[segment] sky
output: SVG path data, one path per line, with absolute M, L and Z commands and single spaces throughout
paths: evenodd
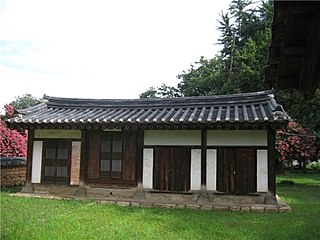
M 128 99 L 139 98 L 139 94 L 152 86 L 156 87 L 164 83 L 175 87 L 179 81 L 176 76 L 186 70 L 202 56 L 206 58 L 211 58 L 222 48 L 216 44 L 219 37 L 218 24 L 219 14 L 228 7 L 230 1 L 222 0 L 102 0 L 0 0 L 0 109 L 5 104 L 13 101 L 15 97 L 29 93 L 36 97 L 41 98 L 45 94 L 50 96 L 80 98 Z

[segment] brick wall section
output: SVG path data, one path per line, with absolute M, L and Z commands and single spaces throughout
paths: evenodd
M 72 142 L 72 146 L 71 163 L 71 172 L 70 181 L 70 185 L 79 185 L 80 169 L 80 161 L 81 147 L 81 143 L 79 142 Z
M 10 187 L 18 185 L 24 185 L 24 184 L 26 180 L 26 166 L 21 166 L 3 167 L 2 165 L 1 170 L 1 187 Z

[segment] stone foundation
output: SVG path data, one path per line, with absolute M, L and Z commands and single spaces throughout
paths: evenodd
M 111 199 L 107 199 L 93 198 L 91 199 L 100 204 L 114 204 L 123 207 L 135 207 L 148 208 L 152 207 L 159 208 L 184 209 L 201 210 L 233 211 L 237 211 L 259 213 L 277 213 L 290 212 L 293 210 L 286 203 L 282 202 L 280 198 L 276 198 L 278 203 L 275 205 L 259 204 L 238 204 L 234 203 L 230 204 L 226 203 L 221 203 L 217 204 L 209 203 L 203 204 L 186 202 L 174 203 L 169 203 L 165 201 L 158 201 L 126 199 L 116 199 L 118 198 Z M 26 197 L 45 198 L 63 200 L 69 200 L 78 199 L 83 200 L 88 199 L 85 197 L 81 198 L 73 196 L 65 197 L 51 195 L 47 194 L 25 193 L 15 193 L 10 195 L 13 196 Z
M 26 180 L 26 166 L 13 166 L 9 167 L 1 167 L 1 187 L 11 187 L 15 186 L 24 185 Z

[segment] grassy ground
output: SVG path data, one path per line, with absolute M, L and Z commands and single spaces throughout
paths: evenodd
M 307 175 L 301 174 L 291 174 L 279 177 L 276 181 L 291 180 L 296 184 L 288 186 L 277 185 L 278 194 L 293 208 L 293 213 L 269 214 L 234 212 L 204 211 L 183 209 L 173 209 L 125 208 L 113 205 L 102 205 L 89 201 L 71 201 L 10 197 L 7 192 L 1 192 L 1 239 L 320 239 L 320 174 Z

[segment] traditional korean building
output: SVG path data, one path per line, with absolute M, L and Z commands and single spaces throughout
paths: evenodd
M 87 196 L 99 195 L 107 198 L 118 197 L 147 199 L 165 194 L 169 198 L 171 194 L 189 196 L 196 202 L 200 195 L 210 202 L 218 201 L 223 196 L 250 196 L 246 200 L 262 203 L 275 203 L 275 129 L 285 126 L 290 119 L 282 107 L 276 102 L 272 91 L 205 97 L 191 97 L 168 99 L 145 99 L 125 100 L 61 98 L 46 96 L 44 102 L 32 108 L 21 110 L 15 117 L 7 121 L 12 128 L 23 128 L 29 130 L 27 166 L 27 181 L 23 191 L 30 192 L 40 190 L 49 192 L 62 187 L 71 194 Z

